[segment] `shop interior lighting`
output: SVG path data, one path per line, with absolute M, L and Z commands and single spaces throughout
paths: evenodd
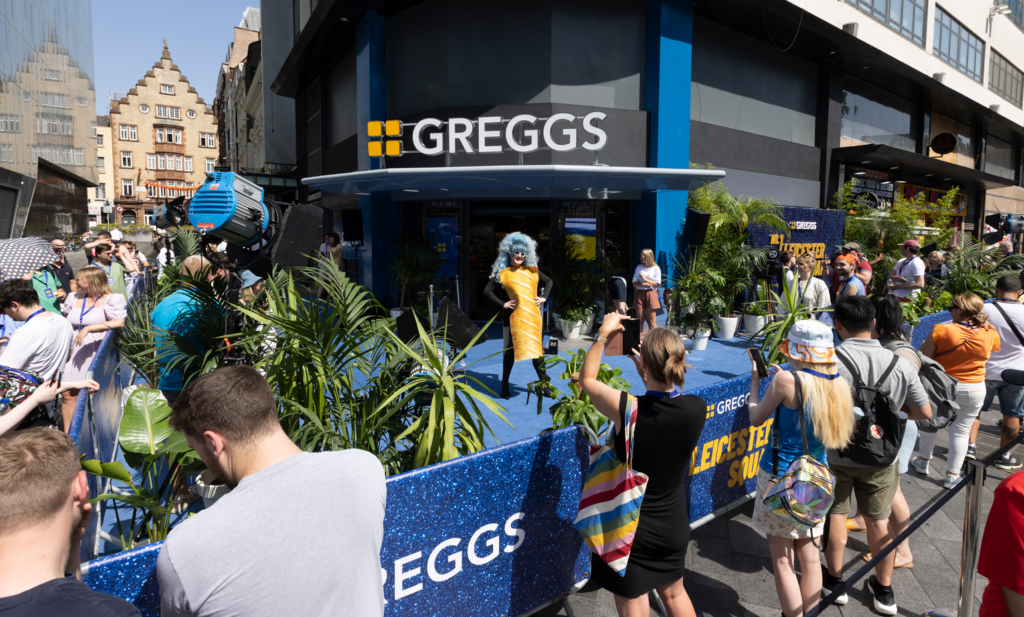
M 403 189 L 404 192 L 408 192 L 415 193 L 419 192 L 419 190 L 413 189 Z
M 852 174 L 856 176 L 865 175 L 866 172 L 860 171 L 858 172 L 854 172 L 856 173 Z
M 868 160 L 864 160 L 866 161 L 862 161 L 861 164 L 868 164 L 872 161 Z
M 897 180 L 896 183 L 903 184 L 907 182 L 903 180 Z
M 952 180 L 952 178 L 948 177 L 946 178 L 944 178 L 943 181 L 948 181 Z
M 895 167 L 890 167 L 890 170 L 896 170 L 900 167 L 897 166 L 893 166 Z
M 932 174 L 925 174 L 925 177 L 931 177 L 934 175 Z

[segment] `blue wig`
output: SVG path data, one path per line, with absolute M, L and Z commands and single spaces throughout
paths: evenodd
M 500 243 L 498 248 L 499 252 L 498 256 L 492 267 L 491 279 L 500 283 L 500 272 L 510 266 L 510 254 L 516 252 L 525 252 L 524 267 L 535 267 L 539 264 L 536 249 L 536 242 L 527 235 L 520 232 L 514 232 L 505 236 Z

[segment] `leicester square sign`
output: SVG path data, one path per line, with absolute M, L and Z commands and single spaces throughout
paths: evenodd
M 603 150 L 608 140 L 607 133 L 594 123 L 606 119 L 606 113 L 595 111 L 582 116 L 566 113 L 556 113 L 545 119 L 527 114 L 520 114 L 506 120 L 500 116 L 479 117 L 475 120 L 464 118 L 451 118 L 445 121 L 435 118 L 425 118 L 411 125 L 412 144 L 418 153 L 431 156 L 456 153 L 459 145 L 466 153 L 501 153 L 506 146 L 513 151 L 521 153 L 536 152 L 543 145 L 553 151 L 565 152 L 575 150 L 579 147 L 591 151 Z M 367 128 L 369 157 L 401 156 L 405 153 L 402 138 L 409 127 L 399 120 L 370 121 Z

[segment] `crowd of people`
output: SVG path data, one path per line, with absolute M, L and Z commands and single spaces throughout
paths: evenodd
M 915 240 L 901 243 L 902 258 L 888 275 L 886 295 L 867 297 L 873 268 L 856 245 L 847 245 L 824 280 L 812 275 L 818 263 L 811 255 L 781 256 L 813 315 L 795 323 L 780 348 L 790 367 L 770 366 L 770 384 L 762 397 L 760 368 L 753 358 L 747 411 L 752 427 L 771 422 L 771 454 L 760 459 L 752 523 L 766 538 L 783 617 L 801 616 L 842 586 L 849 533 L 865 532 L 872 558 L 910 524 L 910 510 L 899 486 L 902 473 L 928 476 L 938 433 L 928 427 L 945 403 L 955 403 L 956 414 L 948 423 L 949 446 L 942 486 L 956 488 L 963 459 L 977 457 L 978 416 L 999 398 L 1001 445 L 1009 445 L 1017 436 L 1024 411 L 1024 387 L 1002 381 L 1003 370 L 1024 368 L 1024 309 L 1021 277 L 1002 276 L 991 304 L 969 293 L 953 299 L 950 324 L 936 326 L 919 351 L 909 344 L 900 303 L 921 289 L 929 272 L 941 274 L 941 260 L 926 267 Z M 380 562 L 386 499 L 385 472 L 374 454 L 354 450 L 315 454 L 301 451 L 281 428 L 275 396 L 260 372 L 245 366 L 226 366 L 191 380 L 165 362 L 158 386 L 172 408 L 170 421 L 211 472 L 233 490 L 214 507 L 177 525 L 160 551 L 157 565 L 162 615 L 291 614 L 384 615 Z M 98 386 L 81 378 L 104 332 L 122 327 L 124 316 L 123 278 L 147 267 L 127 246 L 100 241 L 88 245 L 94 264 L 62 279 L 63 255 L 51 268 L 56 283 L 42 272 L 0 284 L 5 347 L 0 365 L 38 380 L 21 404 L 0 416 L 0 481 L 0 613 L 14 615 L 137 615 L 132 604 L 91 591 L 77 580 L 79 545 L 90 519 L 89 491 L 72 442 L 63 432 L 43 427 L 67 425 L 76 390 Z M 578 382 L 597 410 L 611 421 L 615 456 L 648 480 L 624 575 L 593 554 L 589 578 L 613 594 L 619 616 L 649 615 L 648 592 L 656 589 L 670 617 L 696 614 L 683 581 L 690 534 L 685 479 L 707 416 L 705 400 L 679 392 L 685 383 L 687 351 L 675 330 L 652 325 L 632 359 L 647 393 L 635 397 L 598 380 L 605 343 L 623 329 L 624 315 L 614 310 L 605 316 L 580 372 Z M 1014 474 L 999 486 L 983 544 L 980 570 L 989 578 L 980 615 L 1019 615 L 1024 602 L 1023 474 Z M 799 517 L 781 510 L 772 499 L 782 476 L 802 464 L 826 468 L 833 478 L 831 506 Z M 877 562 L 867 584 L 875 612 L 898 615 L 893 569 L 914 567 L 909 541 Z M 187 282 L 155 307 L 152 323 L 168 336 L 188 337 L 196 326 L 188 311 L 195 288 Z M 181 261 L 184 274 L 215 279 L 230 274 L 226 255 L 213 250 Z M 645 252 L 632 284 L 643 292 L 660 280 Z M 957 382 L 952 401 L 934 401 L 936 370 Z M 508 249 L 508 268 L 528 269 L 529 244 Z M 293 531 L 308 526 L 317 528 L 316 542 L 296 542 Z M 65 391 L 64 412 L 46 415 L 45 403 Z M 995 465 L 1011 472 L 1022 465 L 1009 451 Z M 46 303 L 56 284 L 64 291 L 53 309 Z M 644 320 L 657 298 L 640 301 Z M 259 280 L 248 272 L 242 284 L 253 289 Z M 293 566 L 268 570 L 265 559 Z M 999 542 L 1019 552 L 1009 559 Z M 848 594 L 839 592 L 836 604 L 848 604 Z

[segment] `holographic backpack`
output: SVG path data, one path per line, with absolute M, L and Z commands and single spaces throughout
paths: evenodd
M 778 451 L 779 439 L 777 423 L 773 433 L 773 456 L 772 479 L 767 488 L 763 503 L 778 516 L 792 520 L 797 526 L 803 529 L 813 528 L 824 521 L 834 502 L 834 490 L 836 479 L 827 466 L 810 456 L 806 432 L 803 391 L 800 379 L 794 372 L 798 414 L 804 455 L 794 460 L 780 478 L 778 466 Z

